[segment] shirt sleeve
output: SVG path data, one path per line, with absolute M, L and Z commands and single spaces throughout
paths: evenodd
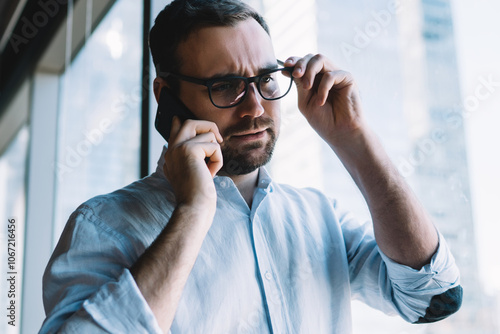
M 128 269 L 137 257 L 134 251 L 125 241 L 125 237 L 102 223 L 89 208 L 80 207 L 70 218 L 45 271 L 43 282 L 43 293 L 44 305 L 47 316 L 39 333 L 162 333 L 152 311 L 142 295 Z
M 442 234 L 438 232 L 439 238 L 439 245 L 430 262 L 419 270 L 395 262 L 385 255 L 376 244 L 371 223 L 360 225 L 350 214 L 346 213 L 339 216 L 347 252 L 352 295 L 354 299 L 359 299 L 370 306 L 389 314 L 398 314 L 407 321 L 413 323 L 431 322 L 443 319 L 460 309 L 462 297 L 459 270 Z

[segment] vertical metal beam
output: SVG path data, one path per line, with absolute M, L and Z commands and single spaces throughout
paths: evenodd
M 55 190 L 55 176 L 54 161 L 56 161 L 57 135 L 57 121 L 59 77 L 55 74 L 39 73 L 34 75 L 32 93 L 29 154 L 28 159 L 27 192 L 27 203 L 25 244 L 22 297 L 22 310 L 21 327 L 22 333 L 37 333 L 45 317 L 42 302 L 42 278 L 45 267 L 52 252 Z
M 148 40 L 151 18 L 151 0 L 144 0 L 143 17 L 143 46 L 142 69 L 142 95 L 141 118 L 141 137 L 140 160 L 140 176 L 145 178 L 149 173 L 149 125 L 150 119 L 149 112 L 150 105 L 149 101 L 150 87 L 150 65 Z

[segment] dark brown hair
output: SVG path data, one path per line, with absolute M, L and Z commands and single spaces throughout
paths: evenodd
M 256 20 L 269 35 L 269 29 L 262 16 L 242 1 L 236 0 L 224 0 L 220 1 L 212 0 L 174 0 L 169 4 L 159 13 L 151 30 L 149 36 L 149 44 L 154 64 L 156 68 L 157 76 L 161 72 L 175 72 L 181 65 L 181 59 L 178 59 L 176 53 L 178 45 L 183 41 L 187 39 L 190 33 L 200 28 L 210 26 L 234 26 L 238 23 L 247 19 L 252 18 Z

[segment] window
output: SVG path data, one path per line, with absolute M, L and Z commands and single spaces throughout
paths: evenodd
M 61 78 L 62 89 L 58 130 L 58 153 L 56 165 L 57 181 L 55 242 L 70 215 L 77 206 L 91 197 L 118 189 L 139 178 L 140 112 L 141 107 L 142 15 L 142 6 L 140 2 L 129 0 L 121 0 L 116 2 L 104 19 L 90 37 Z
M 26 197 L 25 192 L 26 161 L 29 135 L 27 127 L 23 126 L 0 158 L 0 217 L 4 219 L 0 233 L 0 244 L 6 248 L 1 251 L 0 264 L 7 277 L 0 281 L 0 291 L 5 292 L 1 302 L 2 309 L 7 311 L 7 320 L 0 323 L 1 333 L 11 334 L 18 333 L 20 323 L 22 283 L 21 283 L 23 263 L 25 212 Z M 9 319 L 11 306 L 14 305 L 14 317 Z
M 494 69 L 499 69 L 500 49 L 493 46 L 493 31 L 499 31 L 498 24 L 493 28 L 494 17 L 473 5 L 455 1 L 338 1 L 326 0 L 285 2 L 263 0 L 264 14 L 270 26 L 278 57 L 318 52 L 325 54 L 340 67 L 353 73 L 360 87 L 365 115 L 394 162 L 410 184 L 447 240 L 461 270 L 461 282 L 465 292 L 462 310 L 442 322 L 428 325 L 410 325 L 398 318 L 388 317 L 358 302 L 353 302 L 353 326 L 355 334 L 374 333 L 500 333 L 500 325 L 495 317 L 499 314 L 500 290 L 497 279 L 499 271 L 494 255 L 500 252 L 495 239 L 499 233 L 492 209 L 500 199 L 497 190 L 500 185 L 496 170 L 500 170 L 499 155 L 486 147 L 488 142 L 499 143 L 498 132 L 494 128 L 500 119 L 493 109 L 500 101 L 500 73 Z M 283 107 L 282 132 L 271 167 L 272 173 L 278 181 L 300 186 L 314 186 L 337 198 L 363 221 L 371 218 L 361 195 L 335 155 L 310 129 L 294 106 L 289 107 L 286 100 Z

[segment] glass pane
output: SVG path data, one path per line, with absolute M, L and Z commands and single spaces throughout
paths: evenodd
M 465 292 L 462 309 L 455 315 L 439 323 L 427 325 L 411 325 L 396 317 L 389 317 L 358 302 L 353 302 L 353 325 L 355 334 L 374 333 L 394 334 L 407 333 L 500 333 L 500 325 L 497 319 L 500 312 L 500 285 L 498 280 L 500 248 L 496 239 L 499 232 L 492 209 L 500 199 L 498 194 L 500 153 L 484 144 L 500 142 L 497 126 L 500 78 L 499 71 L 500 49 L 492 42 L 500 28 L 493 16 L 471 4 L 446 1 L 425 1 L 421 0 L 387 1 L 294 0 L 286 2 L 263 0 L 263 13 L 270 26 L 278 59 L 319 51 L 334 61 L 336 65 L 353 73 L 360 88 L 366 118 L 379 137 L 394 162 L 411 185 L 446 238 L 461 270 L 461 282 Z M 358 189 L 330 148 L 324 144 L 303 120 L 290 95 L 283 100 L 281 136 L 271 166 L 272 174 L 278 181 L 300 186 L 314 186 L 337 198 L 363 221 L 371 218 Z M 499 7 L 494 1 L 487 1 L 493 6 Z
M 80 204 L 93 196 L 115 190 L 137 179 L 139 174 L 140 117 L 141 95 L 142 29 L 142 2 L 130 0 L 121 0 L 116 2 L 107 15 L 93 33 L 61 79 L 62 84 L 61 105 L 58 129 L 59 133 L 56 169 L 58 178 L 57 187 L 55 241 L 57 241 L 60 233 L 70 214 Z
M 7 318 L 0 322 L 0 332 L 8 334 L 19 333 L 21 310 L 21 282 L 23 261 L 25 214 L 25 182 L 26 162 L 29 136 L 27 126 L 21 129 L 7 149 L 0 158 L 0 216 L 2 220 L 0 232 L 0 245 L 4 248 L 0 253 L 0 265 L 6 277 L 0 280 L 0 290 L 3 295 L 0 302 L 1 309 L 6 311 Z

